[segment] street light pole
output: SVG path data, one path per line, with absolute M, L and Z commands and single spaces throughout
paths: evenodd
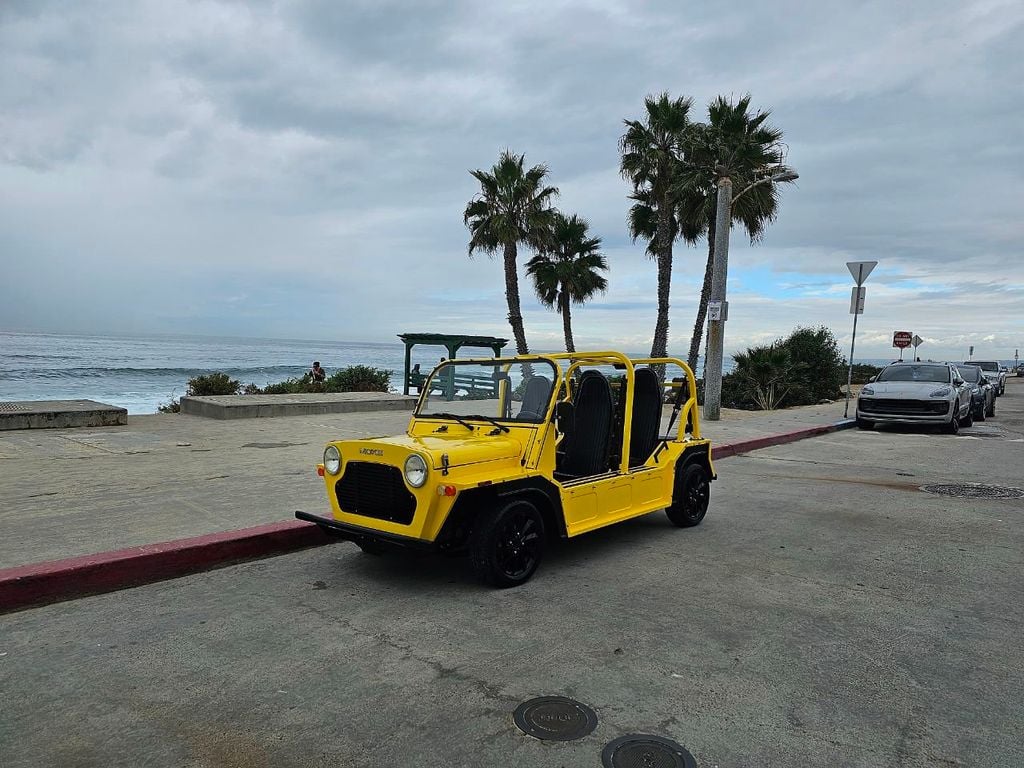
M 760 184 L 797 180 L 798 174 L 794 171 L 787 170 L 751 183 L 733 198 L 732 193 L 732 182 L 726 169 L 720 166 L 716 170 L 719 175 L 717 186 L 716 232 L 711 291 L 708 308 L 708 339 L 704 370 L 704 400 L 703 415 L 705 420 L 715 421 L 720 419 L 722 374 L 724 349 L 724 325 L 728 315 L 728 305 L 726 297 L 729 239 L 732 206 L 741 196 Z

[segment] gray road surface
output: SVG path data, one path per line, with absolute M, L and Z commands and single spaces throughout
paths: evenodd
M 960 438 L 926 433 L 848 431 L 721 461 L 710 516 L 698 529 L 676 530 L 658 513 L 556 547 L 533 580 L 519 590 L 493 591 L 475 585 L 462 561 L 369 556 L 344 543 L 145 587 L 0 617 L 0 765 L 25 766 L 599 766 L 602 745 L 624 733 L 639 731 L 669 736 L 690 748 L 701 766 L 1018 767 L 1024 764 L 1024 656 L 1020 639 L 1024 500 L 955 499 L 919 491 L 929 482 L 1024 486 L 1024 387 L 1014 383 L 997 405 L 1001 417 Z M 595 708 L 598 730 L 578 742 L 541 742 L 517 732 L 510 714 L 527 697 L 569 695 Z

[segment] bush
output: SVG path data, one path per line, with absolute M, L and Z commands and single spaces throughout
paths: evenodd
M 846 366 L 832 331 L 824 326 L 815 328 L 798 327 L 787 338 L 778 340 L 771 345 L 748 348 L 746 352 L 733 355 L 737 365 L 732 373 L 722 376 L 722 407 L 752 410 L 814 404 L 843 397 L 842 387 L 845 382 Z
M 877 376 L 883 368 L 868 364 L 854 364 L 852 367 L 852 373 L 851 384 L 866 384 L 872 376 Z
M 389 392 L 391 371 L 360 365 L 356 365 L 341 369 L 329 377 L 324 383 L 325 389 L 319 391 L 336 392 Z
M 241 386 L 239 381 L 231 379 L 226 373 L 216 372 L 211 374 L 196 376 L 188 381 L 187 396 L 194 396 L 234 395 L 238 394 Z

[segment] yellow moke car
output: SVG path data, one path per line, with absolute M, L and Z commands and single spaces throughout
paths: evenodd
M 467 552 L 476 575 L 495 587 L 511 587 L 527 581 L 539 565 L 550 537 L 568 538 L 664 508 L 671 522 L 683 528 L 699 524 L 707 512 L 711 480 L 715 478 L 709 441 L 701 438 L 693 372 L 677 358 L 632 359 L 611 351 L 529 355 L 501 358 L 449 360 L 436 367 L 425 382 L 405 435 L 329 442 L 317 472 L 323 476 L 331 511 L 329 518 L 298 511 L 295 515 L 376 554 L 392 546 L 421 547 L 456 554 Z M 680 370 L 683 374 L 663 384 L 653 365 Z M 674 402 L 666 429 L 661 429 L 665 399 Z

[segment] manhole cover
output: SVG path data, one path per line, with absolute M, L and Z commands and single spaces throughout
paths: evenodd
M 597 725 L 597 717 L 592 709 L 567 697 L 549 696 L 531 699 L 520 705 L 514 712 L 514 721 L 517 727 L 525 733 L 538 739 L 566 741 L 581 738 L 591 733 Z
M 1024 498 L 1024 490 L 1015 488 L 991 486 L 979 484 L 933 484 L 920 486 L 920 490 L 939 495 L 960 498 L 1014 499 L 1019 498 Z
M 665 738 L 651 735 L 632 734 L 615 739 L 606 746 L 602 753 L 602 761 L 605 768 L 696 768 L 696 762 L 692 755 L 683 747 L 675 742 Z

